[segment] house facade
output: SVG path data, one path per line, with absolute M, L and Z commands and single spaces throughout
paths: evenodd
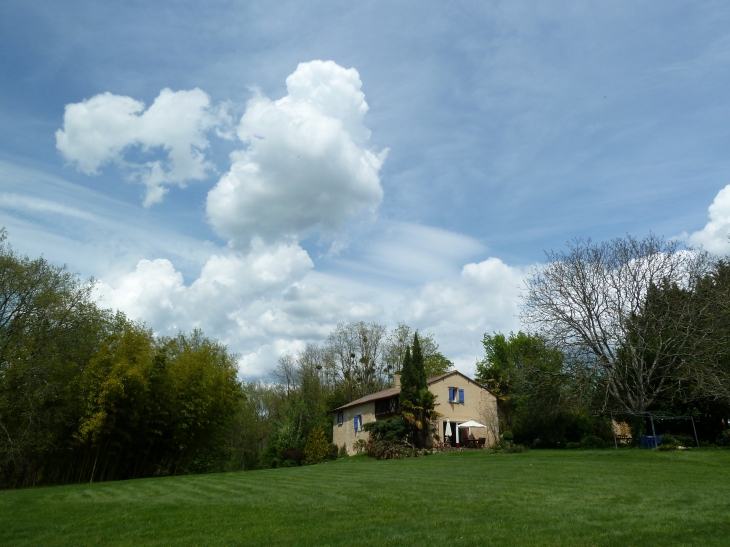
M 455 446 L 481 446 L 488 447 L 495 443 L 498 435 L 497 400 L 495 395 L 486 388 L 458 371 L 452 371 L 427 379 L 428 388 L 436 397 L 436 411 L 442 415 L 435 425 L 438 438 L 430 438 L 431 443 L 442 442 Z M 395 375 L 396 386 L 358 399 L 333 410 L 333 442 L 340 447 L 345 445 L 349 455 L 355 454 L 358 441 L 368 442 L 369 434 L 361 428 L 366 423 L 392 417 L 400 411 L 399 401 L 400 387 L 399 375 Z M 458 425 L 470 421 L 477 422 L 487 427 L 462 428 Z

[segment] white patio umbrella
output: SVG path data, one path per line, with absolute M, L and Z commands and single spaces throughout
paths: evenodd
M 475 427 L 486 428 L 486 426 L 482 424 L 472 420 L 465 422 L 459 424 L 459 427 L 469 427 L 467 428 Z
M 469 435 L 471 435 L 471 428 L 473 427 L 486 428 L 486 426 L 477 422 L 473 420 L 471 420 L 466 422 L 459 424 L 459 427 L 464 427 L 468 428 Z
M 445 432 L 445 436 L 449 438 L 452 434 L 451 425 L 450 426 L 450 421 L 448 418 L 447 420 Z

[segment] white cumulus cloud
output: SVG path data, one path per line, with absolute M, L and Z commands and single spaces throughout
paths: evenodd
M 144 319 L 157 330 L 165 334 L 174 334 L 177 330 L 198 327 L 224 335 L 231 329 L 234 318 L 240 307 L 255 299 L 266 298 L 281 291 L 303 276 L 314 266 L 307 253 L 297 245 L 285 245 L 266 246 L 257 240 L 248 254 L 231 253 L 211 256 L 203 267 L 199 276 L 192 284 L 186 285 L 182 276 L 168 259 L 140 260 L 135 270 L 107 282 L 101 282 L 98 289 L 105 305 L 122 310 L 134 318 Z
M 288 94 L 275 102 L 259 94 L 250 100 L 238 127 L 238 137 L 246 144 L 246 148 L 232 154 L 232 167 L 209 193 L 207 201 L 207 217 L 220 234 L 247 245 L 251 237 L 261 237 L 268 241 L 284 238 L 300 238 L 313 229 L 331 233 L 360 213 L 375 210 L 382 200 L 383 193 L 378 173 L 388 151 L 377 153 L 365 147 L 371 132 L 362 123 L 368 108 L 356 69 L 345 69 L 330 61 L 313 61 L 301 64 L 286 80 Z
M 473 372 L 475 359 L 484 355 L 480 342 L 483 334 L 495 331 L 508 332 L 519 329 L 518 304 L 521 284 L 527 273 L 526 269 L 507 265 L 498 258 L 491 257 L 481 262 L 465 264 L 458 278 L 450 278 L 425 284 L 406 296 L 395 315 L 425 332 L 432 332 L 441 346 L 443 353 L 454 361 L 462 372 Z
M 701 245 L 706 249 L 712 252 L 723 255 L 730 252 L 730 184 L 719 192 L 708 209 L 709 217 L 709 221 L 702 230 L 692 233 L 688 239 L 691 244 L 697 246 Z
M 85 174 L 94 175 L 107 163 L 113 162 L 130 169 L 133 177 L 146 186 L 144 205 L 148 206 L 161 201 L 171 185 L 184 186 L 187 181 L 204 179 L 213 166 L 205 159 L 204 150 L 210 145 L 205 135 L 208 131 L 226 121 L 227 115 L 221 107 L 211 107 L 210 97 L 200 89 L 175 92 L 167 88 L 162 90 L 151 106 L 145 110 L 144 103 L 127 96 L 115 95 L 107 92 L 78 103 L 67 104 L 65 110 L 63 127 L 56 132 L 56 146 L 67 160 Z M 167 159 L 150 161 L 137 161 L 128 157 L 135 146 L 145 153 L 160 148 Z
M 358 320 L 373 320 L 381 315 L 382 310 L 375 305 L 337 294 L 315 279 L 308 279 L 314 265 L 307 252 L 297 245 L 289 243 L 266 244 L 256 238 L 246 253 L 232 251 L 211 256 L 195 281 L 187 285 L 182 275 L 168 259 L 140 260 L 134 271 L 100 282 L 97 289 L 103 305 L 124 311 L 130 318 L 143 320 L 159 334 L 174 335 L 180 330 L 199 328 L 227 344 L 231 350 L 241 354 L 240 371 L 244 377 L 261 377 L 274 365 L 279 354 L 301 346 L 307 341 L 318 341 L 324 338 L 339 321 Z

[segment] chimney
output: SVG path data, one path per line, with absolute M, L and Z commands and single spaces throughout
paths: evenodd
M 401 375 L 397 373 L 395 374 L 394 375 L 394 380 L 395 386 L 396 388 L 400 388 L 401 384 L 400 377 L 401 379 Z

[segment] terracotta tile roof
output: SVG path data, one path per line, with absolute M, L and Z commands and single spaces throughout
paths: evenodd
M 353 401 L 334 410 L 336 411 L 354 406 L 368 402 L 391 397 L 400 394 L 400 387 L 394 387 L 388 389 L 365 396 Z
M 361 404 L 377 400 L 388 398 L 400 394 L 400 387 L 394 387 L 377 392 L 360 398 L 333 410 L 333 412 Z M 454 370 L 427 379 L 427 384 L 433 383 L 453 374 L 457 374 L 464 375 L 455 370 Z

